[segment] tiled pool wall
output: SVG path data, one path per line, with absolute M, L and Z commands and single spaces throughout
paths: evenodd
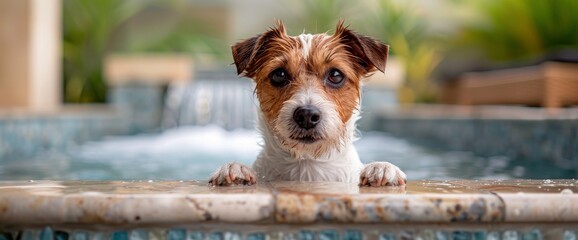
M 63 113 L 58 115 L 44 116 L 0 116 L 0 159 L 19 158 L 26 156 L 31 156 L 38 153 L 49 150 L 63 151 L 71 147 L 87 141 L 99 139 L 104 136 L 124 134 L 128 133 L 127 128 L 128 123 L 124 119 L 114 112 L 110 111 L 94 113 L 83 111 L 79 113 Z M 93 108 L 88 107 L 89 110 Z
M 13 158 L 18 159 L 23 157 L 30 156 L 49 150 L 62 151 L 88 141 L 100 139 L 105 136 L 122 135 L 144 133 L 154 131 L 159 129 L 163 106 L 164 88 L 144 85 L 117 86 L 111 90 L 109 96 L 109 104 L 95 105 L 67 105 L 57 112 L 49 113 L 38 113 L 12 112 L 0 113 L 0 160 Z
M 503 117 L 496 118 L 454 117 L 410 117 L 396 116 L 389 114 L 380 114 L 374 122 L 374 127 L 379 130 L 385 131 L 402 138 L 410 139 L 421 144 L 449 150 L 470 151 L 481 156 L 505 156 L 515 159 L 522 159 L 526 161 L 551 161 L 561 168 L 572 169 L 578 169 L 578 117 L 570 119 L 503 119 Z
M 132 239 L 136 240 L 151 239 L 184 240 L 235 240 L 239 239 L 258 240 L 276 239 L 291 240 L 295 239 L 304 240 L 362 240 L 366 239 L 391 240 L 399 239 L 474 240 L 486 239 L 491 240 L 528 240 L 553 239 L 574 240 L 578 238 L 578 231 L 566 229 L 576 227 L 568 225 L 564 226 L 543 225 L 539 227 L 532 227 L 511 225 L 493 226 L 487 229 L 469 226 L 455 226 L 442 228 L 438 225 L 417 224 L 410 224 L 398 225 L 392 224 L 388 225 L 371 226 L 339 225 L 319 227 L 303 226 L 265 226 L 253 225 L 249 227 L 242 225 L 217 225 L 189 226 L 170 228 L 155 227 L 151 228 L 124 229 L 103 231 L 78 229 L 74 230 L 63 228 L 53 228 L 49 227 L 16 231 L 8 231 L 0 232 L 0 239 L 5 240 L 11 239 L 34 240 L 38 239 L 43 240 L 103 240 L 110 239 L 119 240 Z

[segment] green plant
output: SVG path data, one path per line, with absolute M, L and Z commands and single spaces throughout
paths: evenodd
M 118 27 L 122 23 L 142 9 L 146 1 L 131 1 L 101 0 L 97 1 L 87 0 L 64 0 L 63 5 L 63 35 L 62 40 L 63 56 L 64 102 L 103 102 L 106 97 L 106 87 L 102 78 L 102 59 L 111 47 L 111 36 Z
M 210 32 L 210 26 L 204 26 L 186 12 L 191 7 L 187 1 L 179 0 L 168 0 L 164 1 L 145 0 L 63 0 L 63 34 L 62 38 L 63 56 L 63 89 L 65 102 L 104 102 L 106 98 L 106 87 L 102 75 L 103 59 L 111 52 L 186 52 L 192 55 L 209 53 L 218 60 L 225 58 L 228 48 L 225 42 L 217 37 L 205 34 Z M 154 14 L 159 12 L 164 13 L 160 17 Z
M 545 54 L 565 49 L 578 49 L 578 15 L 576 11 L 578 7 L 578 1 L 572 0 L 557 0 L 553 1 L 543 0 L 530 0 L 526 1 L 514 0 L 487 0 L 471 2 L 467 7 L 474 8 L 482 21 L 467 21 L 461 25 L 455 42 L 451 42 L 455 51 L 477 52 L 490 60 L 504 62 L 532 60 Z

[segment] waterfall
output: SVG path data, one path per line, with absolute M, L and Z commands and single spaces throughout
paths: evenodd
M 187 125 L 217 125 L 227 129 L 245 128 L 250 129 L 254 128 L 258 103 L 253 93 L 254 89 L 254 83 L 249 79 L 237 77 L 235 73 L 228 71 L 223 71 L 217 72 L 212 71 L 198 73 L 197 79 L 185 85 L 174 85 L 169 87 L 166 97 L 162 123 L 163 129 Z

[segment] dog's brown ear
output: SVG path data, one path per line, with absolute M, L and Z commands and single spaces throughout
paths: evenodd
M 339 21 L 334 36 L 339 39 L 342 43 L 348 47 L 352 54 L 360 60 L 360 63 L 367 73 L 374 71 L 376 69 L 384 73 L 386 65 L 389 50 L 389 46 L 379 41 L 369 37 L 358 34 L 350 30 L 345 26 L 343 25 L 343 21 Z
M 273 37 L 281 37 L 286 36 L 285 28 L 282 22 L 278 20 L 275 27 L 264 33 L 240 42 L 232 46 L 232 53 L 233 57 L 237 70 L 237 74 L 249 77 L 253 77 L 255 67 L 251 65 L 255 62 L 255 59 L 259 57 L 259 55 L 263 53 L 269 39 Z
M 233 57 L 237 70 L 237 75 L 243 73 L 247 67 L 254 56 L 255 50 L 258 46 L 257 45 L 260 35 L 245 40 L 236 44 L 232 46 L 232 53 Z

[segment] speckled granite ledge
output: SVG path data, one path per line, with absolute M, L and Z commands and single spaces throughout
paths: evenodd
M 132 182 L 110 181 L 8 181 L 0 182 L 0 226 L 39 226 L 48 224 L 57 225 L 128 225 L 132 226 L 161 224 L 170 225 L 199 223 L 270 224 L 348 223 L 353 224 L 378 223 L 506 223 L 531 222 L 578 223 L 578 186 L 578 180 L 555 180 L 459 181 L 410 181 L 406 187 L 360 188 L 355 185 L 342 183 L 312 183 L 282 182 L 262 183 L 255 186 L 219 187 L 208 187 L 205 182 L 191 181 L 140 181 Z

